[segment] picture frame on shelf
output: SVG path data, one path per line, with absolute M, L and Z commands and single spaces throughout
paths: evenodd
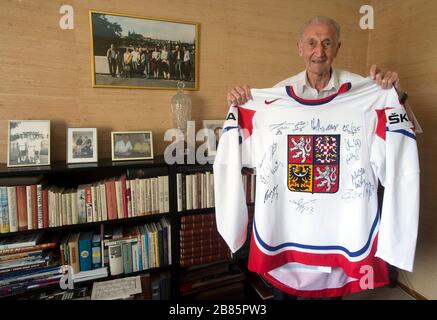
M 112 161 L 139 160 L 154 159 L 153 148 L 153 135 L 151 131 L 125 131 L 123 132 L 111 132 L 111 139 Z
M 67 164 L 78 163 L 92 163 L 98 161 L 98 147 L 97 132 L 97 128 L 67 128 Z
M 177 83 L 183 80 L 186 90 L 198 90 L 199 86 L 198 73 L 199 58 L 198 41 L 199 27 L 198 23 L 173 20 L 91 10 L 89 13 L 91 41 L 92 75 L 92 87 L 159 89 L 177 89 Z
M 207 139 L 208 143 L 207 154 L 208 157 L 212 157 L 216 155 L 216 153 L 218 146 L 219 140 L 221 136 L 225 120 L 203 120 L 203 127 L 206 131 L 205 130 L 205 135 L 209 138 Z
M 9 120 L 8 125 L 8 141 L 7 164 L 8 167 L 41 166 L 50 165 L 50 120 Z

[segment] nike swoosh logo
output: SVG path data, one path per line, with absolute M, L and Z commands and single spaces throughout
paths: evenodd
M 274 103 L 275 101 L 280 100 L 280 98 L 276 98 L 278 99 L 270 100 L 271 101 L 265 100 L 265 104 L 269 105 L 270 104 Z

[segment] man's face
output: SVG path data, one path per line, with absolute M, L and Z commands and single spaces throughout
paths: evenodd
M 299 56 L 303 58 L 307 72 L 318 74 L 328 73 L 340 47 L 340 43 L 337 42 L 335 29 L 327 23 L 319 22 L 314 22 L 308 26 L 304 31 L 302 39 L 298 43 Z

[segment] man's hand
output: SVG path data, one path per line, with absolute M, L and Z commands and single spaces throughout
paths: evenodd
M 252 98 L 250 90 L 251 89 L 249 85 L 245 85 L 241 87 L 236 87 L 231 90 L 227 95 L 227 100 L 229 105 L 241 105 L 245 103 Z
M 399 81 L 399 76 L 397 72 L 391 71 L 384 72 L 376 65 L 372 65 L 370 69 L 370 78 L 376 81 L 378 85 L 379 85 L 384 89 L 390 89 L 394 86 L 397 92 L 402 92 L 402 89 L 400 88 Z

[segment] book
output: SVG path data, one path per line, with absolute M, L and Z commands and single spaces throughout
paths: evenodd
M 180 263 L 181 267 L 185 267 L 187 266 L 199 264 L 203 264 L 215 261 L 226 260 L 230 259 L 230 253 L 228 250 L 227 252 L 223 252 L 206 256 L 200 257 L 196 257 L 180 259 Z
M 14 186 L 9 186 L 7 187 L 8 199 L 8 204 L 9 224 L 9 232 L 17 232 L 18 230 L 18 225 L 17 208 L 16 187 Z
M 78 204 L 77 197 L 77 191 L 73 191 L 68 195 L 70 195 L 70 199 L 69 202 L 71 206 L 71 215 L 72 215 L 71 219 L 71 223 L 74 224 L 78 224 L 79 218 Z
M 37 227 L 38 229 L 42 229 L 44 227 L 43 224 L 43 213 L 42 194 L 42 185 L 38 183 L 36 193 L 37 191 Z
M 92 242 L 93 232 L 82 232 L 80 235 L 78 242 L 79 262 L 80 267 L 80 271 L 88 271 L 92 269 Z
M 18 226 L 18 231 L 21 231 L 28 230 L 27 209 L 27 201 L 26 186 L 17 186 L 16 188 L 17 204 Z
M 85 198 L 86 218 L 86 223 L 95 222 L 93 219 L 93 205 L 92 188 L 91 184 L 87 184 L 85 188 Z
M 57 246 L 60 239 L 60 234 L 58 233 L 45 234 L 45 232 L 38 240 L 37 244 L 36 245 L 17 248 L 7 249 L 0 249 L 0 255 L 12 254 L 28 252 L 36 250 L 51 249 L 55 248 Z
M 70 265 L 72 268 L 74 273 L 76 273 L 80 272 L 80 267 L 79 252 L 78 243 L 80 235 L 80 233 L 72 233 L 68 241 L 69 259 Z
M 0 233 L 6 233 L 10 232 L 9 216 L 8 201 L 8 194 L 7 187 L 3 186 L 4 187 L 0 187 Z
M 11 249 L 27 247 L 36 245 L 38 241 L 42 234 L 40 233 L 33 233 L 29 234 L 20 234 L 6 238 L 3 238 L 0 242 L 0 250 Z
M 77 191 L 77 198 L 78 218 L 78 224 L 82 224 L 87 222 L 86 203 L 86 198 L 85 191 L 86 185 L 79 185 Z
M 32 224 L 33 222 L 32 215 L 32 187 L 31 185 L 27 185 L 26 187 L 25 185 L 26 193 L 26 204 L 27 220 L 27 224 L 28 230 L 34 229 Z
M 92 238 L 92 244 L 91 242 L 92 252 L 92 269 L 97 269 L 101 267 L 102 267 L 102 263 L 101 244 L 101 238 L 100 234 L 94 234 Z
M 126 274 L 131 273 L 133 272 L 132 259 L 132 244 L 129 242 L 123 242 L 122 246 L 123 266 L 123 272 Z
M 32 216 L 32 229 L 38 229 L 38 210 L 39 212 L 38 203 L 38 185 L 32 185 L 31 188 L 31 196 Z
M 109 267 L 111 275 L 118 275 L 123 273 L 123 264 L 122 249 L 122 245 L 120 244 L 109 245 Z

